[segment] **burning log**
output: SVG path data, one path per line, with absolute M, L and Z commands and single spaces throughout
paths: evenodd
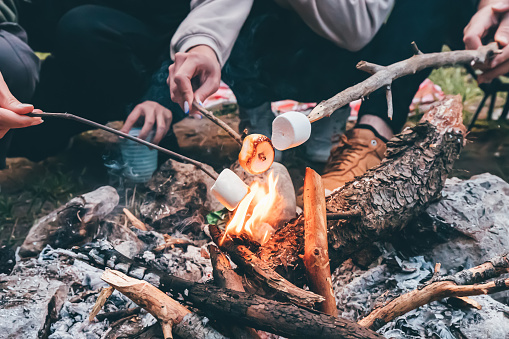
M 304 202 L 305 246 L 303 261 L 306 268 L 307 276 L 311 290 L 324 297 L 325 301 L 321 303 L 319 309 L 325 313 L 338 317 L 335 298 L 333 294 L 332 283 L 328 253 L 326 207 L 324 190 L 321 178 L 315 171 L 310 168 L 306 168 L 306 172 L 304 184 Z
M 289 303 L 284 303 L 267 299 L 259 296 L 243 292 L 238 292 L 205 284 L 196 283 L 170 275 L 158 270 L 143 267 L 113 249 L 105 243 L 89 245 L 74 249 L 78 254 L 74 256 L 99 268 L 112 267 L 122 267 L 127 274 L 139 276 L 157 286 L 162 292 L 179 293 L 195 307 L 200 309 L 212 318 L 226 319 L 286 337 L 299 338 L 319 337 L 324 338 L 344 338 L 349 339 L 362 338 L 373 339 L 382 337 L 374 332 L 345 319 L 335 317 L 316 311 Z
M 312 307 L 317 303 L 324 301 L 323 297 L 311 292 L 300 289 L 271 269 L 268 264 L 261 260 L 251 251 L 245 246 L 234 242 L 231 238 L 225 237 L 221 231 L 214 225 L 209 225 L 210 234 L 215 243 L 227 253 L 228 253 L 234 262 L 245 270 L 251 277 L 260 282 L 267 288 L 275 292 L 277 296 L 281 297 L 298 305 Z
M 424 115 L 419 124 L 400 133 L 388 142 L 387 156 L 381 164 L 335 191 L 326 201 L 327 211 L 338 216 L 328 222 L 329 250 L 332 270 L 354 253 L 366 248 L 374 242 L 389 238 L 392 234 L 404 228 L 410 220 L 420 214 L 435 200 L 439 198 L 447 177 L 463 146 L 465 129 L 462 123 L 462 113 L 461 96 L 447 98 L 437 103 Z M 275 268 L 282 264 L 298 266 L 299 257 L 303 252 L 303 243 L 297 239 L 303 236 L 302 225 L 293 223 L 287 225 L 276 233 L 258 253 L 259 257 L 270 262 L 271 267 Z
M 230 289 L 234 291 L 245 292 L 241 278 L 238 274 L 234 272 L 227 257 L 214 245 L 209 245 L 208 248 L 213 268 L 214 283 L 219 287 Z M 256 331 L 251 328 L 232 325 L 231 327 L 231 331 L 234 338 L 251 339 L 258 339 L 260 338 Z
M 165 339 L 172 338 L 172 330 L 181 337 L 186 338 L 197 338 L 220 339 L 225 337 L 220 334 L 209 326 L 205 325 L 202 318 L 192 314 L 188 309 L 155 287 L 145 281 L 138 280 L 127 276 L 120 272 L 106 269 L 101 278 L 120 292 L 128 297 L 140 306 L 144 308 L 156 318 L 160 321 Z
M 505 256 L 497 257 L 481 265 L 457 273 L 451 276 L 440 277 L 436 277 L 423 287 L 402 295 L 392 300 L 384 306 L 374 310 L 367 316 L 358 322 L 362 326 L 376 330 L 399 316 L 428 303 L 450 297 L 462 297 L 500 292 L 509 289 L 509 279 L 500 279 L 482 284 L 476 284 L 484 280 L 496 277 L 509 271 L 509 260 L 506 254 Z

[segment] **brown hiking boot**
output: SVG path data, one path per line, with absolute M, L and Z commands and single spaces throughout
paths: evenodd
M 379 164 L 384 157 L 386 149 L 386 143 L 380 139 L 369 129 L 358 128 L 354 128 L 342 135 L 339 144 L 332 149 L 322 177 L 323 184 L 325 189 L 326 196 L 330 195 L 334 190 L 342 186 L 347 182 L 352 181 L 355 177 L 363 174 L 369 169 Z

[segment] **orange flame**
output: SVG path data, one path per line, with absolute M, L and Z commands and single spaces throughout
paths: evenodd
M 277 178 L 274 178 L 273 173 L 269 174 L 267 185 L 263 185 L 258 182 L 251 183 L 249 194 L 241 201 L 229 223 L 226 227 L 225 235 L 239 235 L 243 233 L 247 235 L 262 245 L 272 236 L 274 229 L 271 224 L 278 219 L 270 214 L 280 197 L 277 191 Z

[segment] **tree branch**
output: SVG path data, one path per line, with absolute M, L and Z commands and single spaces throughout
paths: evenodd
M 437 68 L 459 64 L 486 63 L 494 54 L 498 52 L 498 46 L 495 42 L 475 50 L 468 50 L 423 54 L 415 55 L 410 58 L 385 67 L 361 61 L 356 68 L 374 74 L 364 81 L 354 86 L 348 88 L 329 99 L 318 104 L 308 116 L 309 120 L 313 122 L 330 115 L 336 110 L 354 101 L 367 96 L 376 90 L 385 86 L 391 85 L 394 80 L 404 76 L 416 73 L 427 68 Z
M 509 269 L 509 262 L 507 255 L 494 258 L 483 264 L 457 273 L 451 276 L 439 277 L 435 277 L 427 284 L 423 287 L 402 295 L 392 300 L 384 306 L 374 310 L 367 316 L 358 322 L 361 326 L 369 328 L 373 330 L 377 330 L 385 324 L 410 311 L 426 304 L 449 297 L 463 297 L 477 295 L 494 293 L 509 289 L 509 279 L 501 279 L 482 284 L 475 284 L 491 278 L 497 277 L 501 274 L 507 273 Z

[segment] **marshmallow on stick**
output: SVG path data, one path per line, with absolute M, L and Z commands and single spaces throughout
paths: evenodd
M 249 192 L 249 187 L 232 171 L 228 169 L 224 169 L 219 175 L 211 189 L 211 192 L 218 201 L 226 207 L 230 211 L 234 210 L 242 200 Z
M 301 145 L 309 139 L 311 132 L 311 124 L 307 116 L 302 113 L 292 111 L 283 114 L 275 118 L 272 125 L 272 143 L 276 149 L 281 150 L 281 151 Z

